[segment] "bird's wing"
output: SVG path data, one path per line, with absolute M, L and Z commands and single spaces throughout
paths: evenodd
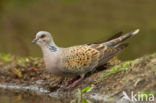
M 63 51 L 61 62 L 63 66 L 62 72 L 63 71 L 67 73 L 76 73 L 74 74 L 78 73 L 78 74 L 92 71 L 95 68 L 101 65 L 106 63 L 106 62 L 112 58 L 117 54 L 122 51 L 125 47 L 128 47 L 125 45 L 123 45 L 116 47 L 111 48 L 100 44 L 97 44 L 97 45 L 93 47 L 93 46 L 84 45 L 82 46 L 71 47 Z
M 63 69 L 61 70 L 67 73 L 80 73 L 87 72 L 96 67 L 98 64 L 100 53 L 99 51 L 86 45 L 82 45 L 84 46 L 77 46 L 68 48 L 64 50 L 63 50 L 62 54 L 61 63 Z
M 122 44 L 116 47 L 110 47 L 106 45 L 100 44 L 95 46 L 94 44 L 93 48 L 97 48 L 95 49 L 97 50 L 101 53 L 100 54 L 98 65 L 103 65 L 104 64 L 119 53 L 127 47 L 129 45 L 127 43 L 123 44 Z

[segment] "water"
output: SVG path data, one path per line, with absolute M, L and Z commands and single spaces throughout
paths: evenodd
M 64 93 L 58 94 L 61 92 L 51 92 L 43 88 L 38 87 L 37 85 L 33 85 L 25 86 L 13 84 L 6 84 L 0 83 L 0 103 L 54 103 L 52 102 L 59 103 L 68 103 L 74 100 L 76 100 L 79 98 L 75 98 L 71 97 L 71 95 L 67 90 L 66 92 L 68 93 Z M 98 103 L 100 102 L 95 102 Z
M 60 100 L 56 99 L 58 98 L 53 98 L 49 96 L 48 97 L 48 93 L 47 95 L 48 91 L 43 89 L 44 88 L 39 88 L 36 86 L 23 86 L 15 85 L 11 84 L 13 85 L 0 84 L 0 103 L 51 103 L 51 101 L 55 102 L 56 103 L 61 103 Z M 29 91 L 32 93 L 27 92 Z
M 0 103 L 64 103 L 60 101 L 62 100 L 58 100 L 58 99 L 46 96 L 42 96 L 30 95 L 27 93 L 24 94 L 23 92 L 23 94 L 19 93 L 15 93 L 9 92 L 5 93 L 7 92 L 3 93 L 1 91 L 0 96 Z

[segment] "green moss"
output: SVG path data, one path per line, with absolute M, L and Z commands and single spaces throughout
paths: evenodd
M 132 62 L 133 61 L 129 61 L 125 62 L 123 64 L 114 66 L 112 67 L 100 76 L 103 78 L 107 77 L 113 74 L 119 73 L 119 72 L 127 70 L 130 66 L 131 68 Z

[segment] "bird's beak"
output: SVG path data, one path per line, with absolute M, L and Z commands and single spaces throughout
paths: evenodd
M 39 39 L 39 38 L 35 38 L 32 42 L 34 45 Z

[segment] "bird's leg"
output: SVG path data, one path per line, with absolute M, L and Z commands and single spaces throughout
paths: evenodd
M 68 83 L 66 83 L 60 87 L 65 88 L 73 82 L 79 78 L 77 77 L 74 78 L 70 80 L 66 82 Z
M 66 82 L 68 83 L 66 83 L 60 87 L 66 88 L 69 84 L 75 80 L 75 78 L 72 79 L 68 81 Z
M 83 77 L 80 77 L 80 78 L 76 80 L 65 88 L 68 88 L 66 89 L 74 87 L 82 80 L 83 80 Z
M 75 87 L 80 81 L 84 79 L 85 75 L 86 74 L 82 74 L 81 73 L 80 78 L 75 79 L 75 81 L 73 81 L 69 86 L 68 84 L 67 89 L 70 88 Z

